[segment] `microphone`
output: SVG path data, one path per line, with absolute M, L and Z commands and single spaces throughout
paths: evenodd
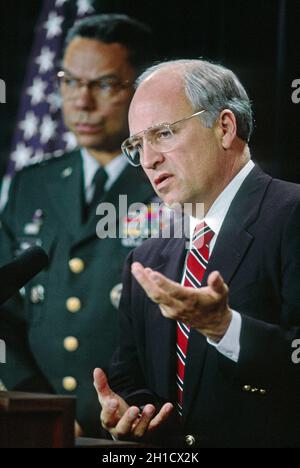
M 28 249 L 10 263 L 0 268 L 0 306 L 11 297 L 31 279 L 48 265 L 49 259 L 44 250 L 41 247 L 35 246 Z

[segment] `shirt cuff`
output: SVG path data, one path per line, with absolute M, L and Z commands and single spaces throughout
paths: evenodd
M 227 331 L 221 340 L 217 343 L 208 338 L 207 337 L 207 342 L 211 345 L 215 347 L 221 354 L 233 361 L 237 363 L 239 358 L 240 350 L 240 337 L 242 321 L 241 316 L 238 312 L 232 310 L 232 318 L 231 322 Z

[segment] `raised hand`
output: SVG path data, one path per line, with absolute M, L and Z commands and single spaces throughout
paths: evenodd
M 230 325 L 232 313 L 228 305 L 228 288 L 219 272 L 216 271 L 211 273 L 208 278 L 207 286 L 198 289 L 186 287 L 170 280 L 158 272 L 153 271 L 151 268 L 145 268 L 139 263 L 136 262 L 132 264 L 132 273 L 138 282 L 143 288 L 150 299 L 159 304 L 163 316 L 170 319 L 182 321 L 189 326 L 196 329 L 204 335 L 217 342 L 221 340 Z
M 156 415 L 156 409 L 152 404 L 147 404 L 142 411 L 136 406 L 130 406 L 120 396 L 113 392 L 108 383 L 105 373 L 100 369 L 95 369 L 94 374 L 94 385 L 97 392 L 99 401 L 102 408 L 100 417 L 102 426 L 115 438 L 139 439 L 156 430 L 169 416 L 173 409 L 172 403 L 166 403 Z

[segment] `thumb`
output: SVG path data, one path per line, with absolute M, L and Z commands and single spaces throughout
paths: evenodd
M 109 386 L 108 381 L 106 375 L 102 369 L 98 368 L 96 368 L 93 375 L 94 377 L 94 386 L 97 392 L 99 399 L 103 399 L 112 396 L 112 391 L 110 387 Z
M 216 293 L 219 295 L 223 295 L 227 294 L 228 290 L 228 288 L 223 279 L 221 275 L 218 271 L 213 271 L 209 276 L 207 282 L 208 286 Z

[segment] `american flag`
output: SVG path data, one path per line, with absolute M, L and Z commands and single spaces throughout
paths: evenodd
M 63 43 L 68 27 L 77 20 L 95 13 L 94 0 L 44 0 L 35 35 L 34 42 L 21 99 L 8 172 L 9 176 L 26 166 L 37 163 L 54 156 L 58 157 L 66 151 L 74 149 L 76 142 L 74 135 L 65 128 L 62 120 L 60 99 L 56 83 L 56 76 L 61 60 Z

